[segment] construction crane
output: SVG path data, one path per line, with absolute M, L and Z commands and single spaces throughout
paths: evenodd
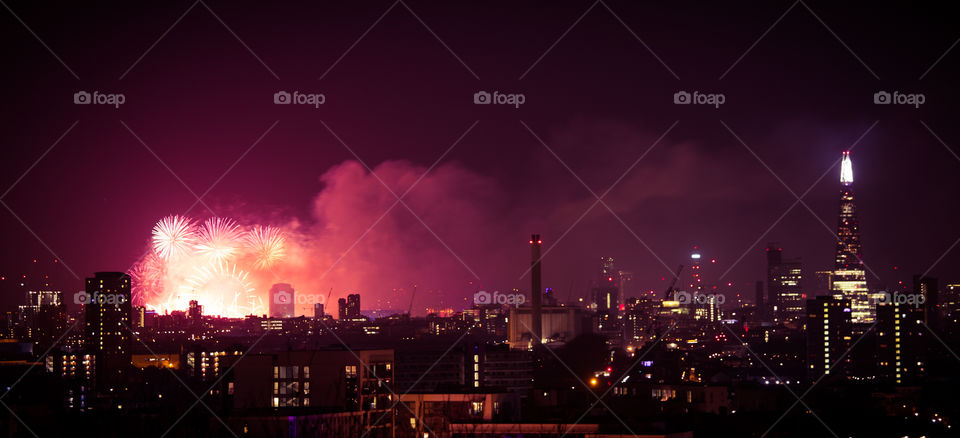
M 413 284 L 413 290 L 411 296 L 410 303 L 408 307 L 407 317 L 411 316 L 412 308 L 417 289 L 417 284 Z
M 664 296 L 665 299 L 672 299 L 671 294 L 674 290 L 675 285 L 681 273 L 684 266 L 683 264 L 680 264 L 675 275 L 674 276 L 670 284 L 666 290 Z

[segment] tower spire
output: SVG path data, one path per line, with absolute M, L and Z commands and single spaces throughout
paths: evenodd
M 843 153 L 841 165 L 841 183 L 846 186 L 847 185 L 851 185 L 853 182 L 853 175 L 852 162 L 850 156 L 850 151 L 844 151 Z

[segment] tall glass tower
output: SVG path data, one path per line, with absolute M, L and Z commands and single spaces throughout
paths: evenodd
M 861 241 L 853 188 L 853 169 L 849 151 L 844 151 L 841 163 L 841 194 L 837 234 L 837 240 L 834 271 L 831 276 L 830 286 L 832 294 L 839 298 L 850 300 L 851 306 L 851 323 L 874 323 L 876 314 L 874 305 L 871 301 L 862 260 Z

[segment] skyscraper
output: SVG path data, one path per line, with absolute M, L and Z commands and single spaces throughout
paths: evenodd
M 597 285 L 593 290 L 593 299 L 597 307 L 598 324 L 599 330 L 607 330 L 616 328 L 618 320 L 619 298 L 619 273 L 616 269 L 614 263 L 614 259 L 610 257 L 601 257 L 601 261 L 597 281 Z
M 926 339 L 924 335 L 924 305 L 920 303 L 901 303 L 894 294 L 891 299 L 879 304 L 877 308 L 877 347 L 876 358 L 879 378 L 898 384 L 915 384 L 925 374 L 926 360 Z
M 347 302 L 345 298 L 338 298 L 338 318 L 342 321 L 347 320 Z
M 63 294 L 59 291 L 42 291 L 35 301 L 30 304 L 37 304 L 37 324 L 36 339 L 38 350 L 42 352 L 51 347 L 64 335 L 67 327 L 66 308 L 65 304 L 62 299 Z
M 360 294 L 348 294 L 347 299 L 341 298 L 338 301 L 338 307 L 339 319 L 342 321 L 358 320 L 362 319 L 360 301 Z
M 851 318 L 853 323 L 873 323 L 875 319 L 875 306 L 871 301 L 862 259 L 860 234 L 853 188 L 853 170 L 849 151 L 844 151 L 841 163 L 841 193 L 837 234 L 837 239 L 834 270 L 830 278 L 830 288 L 833 295 L 850 300 L 852 312 Z
M 130 334 L 131 314 L 131 285 L 129 276 L 121 272 L 96 272 L 94 278 L 86 278 L 86 293 L 81 299 L 79 294 L 77 299 L 84 304 L 85 322 L 85 347 L 89 353 L 95 357 L 95 366 L 98 391 L 114 388 L 120 382 L 131 362 Z
M 806 301 L 807 317 L 807 374 L 811 381 L 815 381 L 825 374 L 844 374 L 848 371 L 849 356 L 845 355 L 851 344 L 851 312 L 849 300 L 836 297 L 824 296 L 820 296 Z
M 720 304 L 722 304 L 715 286 L 706 293 L 702 275 L 702 267 L 701 263 L 702 255 L 696 246 L 694 246 L 694 251 L 691 255 L 691 280 L 689 293 L 691 298 L 691 303 L 694 308 L 694 319 L 715 322 L 721 320 Z
M 269 315 L 273 318 L 292 318 L 295 314 L 295 291 L 292 285 L 284 283 L 277 283 L 272 286 L 269 292 Z
M 913 280 L 913 292 L 916 297 L 923 296 L 923 311 L 925 320 L 930 327 L 936 330 L 940 328 L 940 316 L 938 279 L 919 275 L 914 275 Z
M 768 276 L 767 284 L 768 292 L 768 300 L 772 311 L 771 316 L 778 322 L 793 322 L 802 318 L 804 311 L 804 295 L 801 288 L 802 270 L 802 263 L 796 259 L 786 260 L 782 259 L 782 249 L 774 244 L 769 244 L 767 248 Z

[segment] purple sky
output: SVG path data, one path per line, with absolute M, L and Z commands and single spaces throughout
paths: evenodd
M 766 2 L 717 6 L 573 2 L 348 3 L 303 6 L 211 1 L 191 7 L 192 2 L 87 6 L 68 3 L 48 8 L 14 0 L 0 15 L 2 69 L 0 189 L 10 210 L 0 208 L 0 274 L 10 277 L 47 270 L 56 286 L 72 291 L 95 270 L 125 270 L 143 253 L 152 225 L 164 215 L 186 212 L 200 195 L 213 212 L 281 225 L 298 224 L 314 246 L 307 265 L 290 274 L 298 290 L 334 291 L 334 298 L 354 290 L 386 306 L 406 307 L 390 290 L 420 284 L 415 308 L 460 305 L 476 290 L 528 289 L 526 242 L 531 231 L 542 234 L 547 249 L 565 235 L 544 259 L 545 285 L 556 288 L 560 298 L 585 296 L 600 256 L 611 256 L 635 277 L 638 290 L 664 290 L 667 276 L 698 244 L 707 259 L 717 259 L 704 279 L 746 285 L 765 277 L 763 248 L 768 241 L 778 241 L 787 257 L 803 257 L 806 273 L 831 267 L 838 204 L 840 152 L 854 145 L 853 156 L 865 262 L 879 277 L 872 282 L 890 285 L 927 270 L 944 281 L 956 281 L 960 249 L 949 250 L 958 237 L 960 131 L 954 122 L 960 54 L 948 50 L 960 34 L 945 10 L 880 8 L 867 2 L 837 6 L 823 1 L 798 4 Z M 407 196 L 408 209 L 398 205 L 357 244 L 353 245 L 396 199 L 364 167 L 368 166 L 399 195 L 442 156 L 442 160 Z M 925 94 L 923 106 L 873 105 L 873 93 L 883 90 Z M 523 106 L 474 105 L 473 94 L 480 90 L 525 94 Z M 674 92 L 724 93 L 727 101 L 720 107 L 672 104 Z M 72 104 L 78 90 L 125 94 L 122 107 Z M 322 106 L 273 105 L 274 92 L 324 93 Z M 572 226 L 595 199 L 577 178 L 599 195 L 627 172 L 604 200 L 617 217 L 600 204 Z M 14 289 L 3 283 L 3 304 L 19 302 Z M 806 189 L 805 206 L 797 205 L 763 236 Z M 195 205 L 192 216 L 210 216 L 206 206 Z M 64 263 L 36 268 L 55 256 Z

